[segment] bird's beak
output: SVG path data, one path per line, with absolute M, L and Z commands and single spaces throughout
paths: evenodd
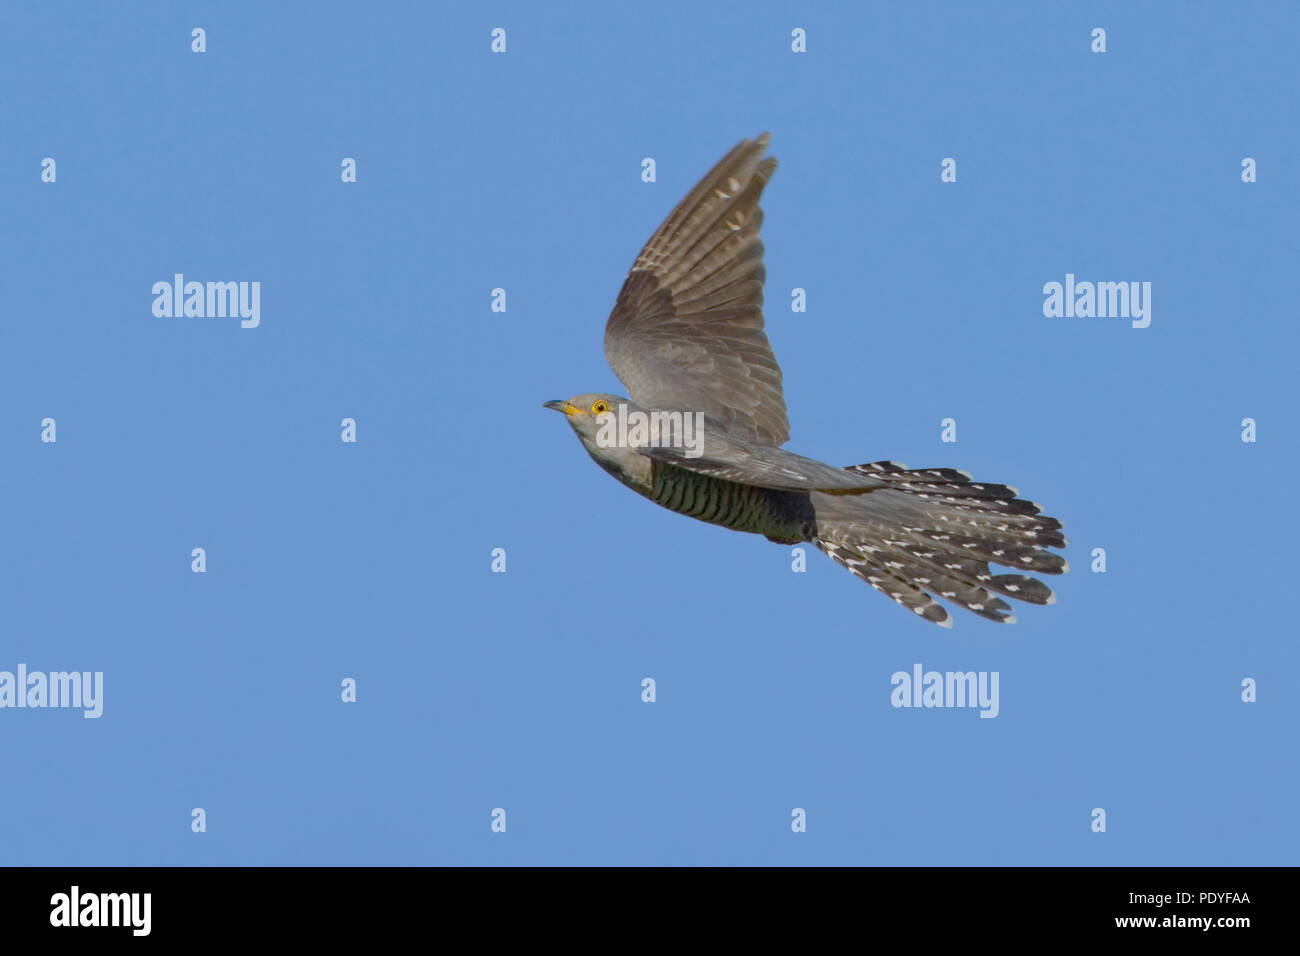
M 563 400 L 552 400 L 544 403 L 543 407 L 562 412 L 567 416 L 571 416 L 577 414 L 579 410 L 567 401 Z

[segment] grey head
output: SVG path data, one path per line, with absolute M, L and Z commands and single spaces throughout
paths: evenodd
M 564 413 L 572 429 L 593 459 L 621 481 L 634 487 L 648 486 L 650 478 L 651 462 L 634 447 L 618 440 L 620 435 L 627 435 L 626 420 L 631 413 L 644 411 L 626 397 L 605 393 L 584 393 L 565 400 L 553 400 L 544 403 L 544 407 Z

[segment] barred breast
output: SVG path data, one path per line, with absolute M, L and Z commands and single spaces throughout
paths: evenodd
M 681 514 L 734 530 L 760 534 L 780 543 L 794 543 L 811 540 L 816 534 L 816 519 L 808 494 L 762 488 L 719 479 L 682 469 L 667 463 L 654 461 L 652 469 L 650 488 L 638 490 L 659 505 Z

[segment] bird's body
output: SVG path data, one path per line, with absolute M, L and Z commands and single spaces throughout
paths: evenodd
M 764 135 L 735 147 L 674 209 L 634 263 L 607 325 L 605 347 L 611 365 L 630 390 L 632 399 L 600 393 L 545 404 L 564 413 L 594 461 L 629 488 L 672 511 L 733 530 L 755 533 L 782 544 L 813 543 L 853 574 L 929 621 L 950 627 L 950 616 L 933 594 L 997 622 L 1015 621 L 1003 596 L 1041 605 L 1055 599 L 1044 583 L 1022 573 L 992 574 L 989 563 L 1040 573 L 1060 573 L 1068 568 L 1064 558 L 1045 549 L 1065 546 L 1060 523 L 1006 485 L 974 482 L 967 473 L 945 468 L 909 470 L 888 460 L 841 469 L 781 449 L 790 434 L 778 367 L 763 329 L 761 213 L 757 201 L 775 166 Z

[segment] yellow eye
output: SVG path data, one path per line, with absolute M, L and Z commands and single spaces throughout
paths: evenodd
M 609 407 L 608 403 L 603 400 L 597 400 L 591 407 L 592 414 L 597 415 L 602 414 L 608 411 Z

